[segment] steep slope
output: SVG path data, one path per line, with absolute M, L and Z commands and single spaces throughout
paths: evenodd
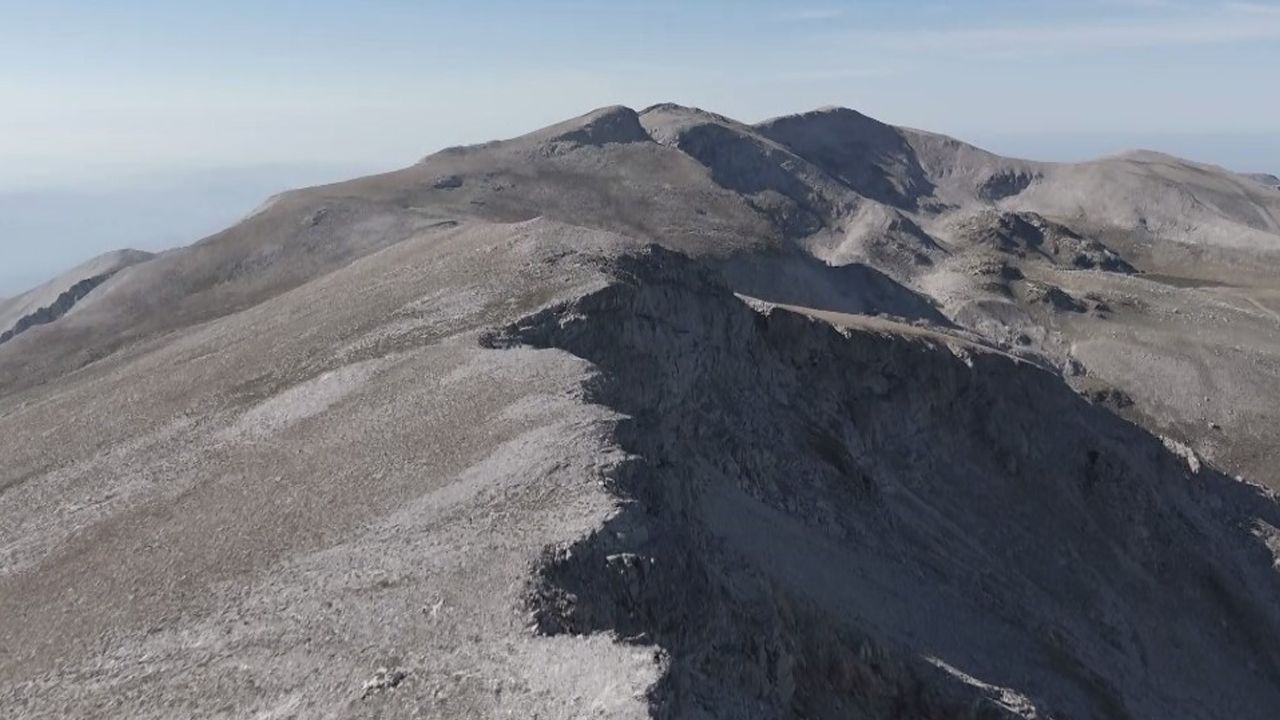
M 104 254 L 94 258 L 41 285 L 13 298 L 0 300 L 0 334 L 5 340 L 35 325 L 47 323 L 60 317 L 68 312 L 94 288 L 121 270 L 151 259 L 153 255 L 147 252 L 125 249 Z
M 1093 226 L 1143 229 L 1164 240 L 1270 251 L 1278 250 L 1274 237 L 1280 227 L 1280 196 L 1225 170 L 1143 150 L 1087 163 L 1040 163 L 1002 158 L 944 136 L 888 126 L 849 110 L 833 109 L 773 120 L 759 126 L 764 134 L 780 140 L 805 157 L 818 158 L 846 177 L 860 168 L 876 170 L 882 184 L 905 188 L 896 193 L 897 205 L 913 205 L 929 199 L 960 208 L 969 205 L 994 203 L 1053 216 L 1083 220 Z
M 1082 392 L 1117 387 L 1134 402 L 1131 418 L 1188 443 L 1237 472 L 1280 486 L 1280 426 L 1267 408 L 1272 393 L 1257 394 L 1239 378 L 1263 378 L 1280 360 L 1273 326 L 1280 289 L 1270 268 L 1280 260 L 1279 193 L 1227 171 L 1142 152 L 1072 166 L 1005 159 L 945 136 L 889 126 L 850 110 L 827 109 L 750 125 L 694 108 L 660 104 L 640 112 L 614 106 L 511 140 L 443 151 L 401 171 L 283 195 L 233 228 L 108 280 L 73 315 L 13 337 L 0 355 L 0 393 L 41 384 L 158 334 L 240 311 L 423 231 L 475 220 L 509 222 L 545 217 L 649 240 L 716 264 L 738 292 L 775 302 L 843 313 L 878 313 L 948 327 L 1041 365 L 1067 370 Z M 1211 316 L 1234 325 L 1201 345 L 1188 344 Z M 1130 281 L 1134 270 L 1174 283 Z M 1215 310 L 1183 312 L 1209 301 Z
M 1088 163 L 1058 166 L 1046 181 L 1030 187 L 1014 201 L 1018 206 L 1057 216 L 1078 219 L 1096 227 L 1143 228 L 1156 239 L 1247 251 L 1280 253 L 1280 193 L 1221 169 L 1192 163 L 1158 153 L 1141 151 Z
M 1280 520 L 1275 499 L 1205 468 L 1189 467 L 1154 438 L 1080 399 L 1056 377 L 1001 354 L 937 337 L 914 337 L 852 319 L 840 330 L 781 311 L 752 312 L 684 258 L 655 250 L 619 262 L 619 283 L 524 319 L 489 342 L 565 349 L 601 368 L 592 398 L 627 415 L 619 440 L 633 458 L 610 479 L 631 504 L 591 539 L 553 556 L 533 605 L 544 632 L 616 631 L 622 637 L 652 639 L 670 652 L 670 670 L 654 699 L 660 715 L 675 717 L 967 717 L 979 707 L 991 717 L 1261 717 L 1280 700 L 1280 656 L 1270 638 L 1280 638 L 1280 582 L 1266 538 L 1248 528 Z M 1208 617 L 1226 623 L 1206 633 Z
M 828 262 L 864 261 L 933 300 L 950 320 L 1045 366 L 1061 368 L 1083 393 L 1119 398 L 1127 415 L 1158 432 L 1171 434 L 1237 472 L 1280 487 L 1280 435 L 1273 410 L 1280 400 L 1271 390 L 1280 360 L 1280 335 L 1276 323 L 1280 285 L 1273 270 L 1280 261 L 1280 192 L 1225 170 L 1150 152 L 1137 152 L 1080 164 L 1038 163 L 1002 158 L 944 136 L 884 125 L 850 110 L 830 109 L 762 123 L 760 131 L 840 177 L 857 177 L 858 167 L 887 187 L 912 189 L 923 194 L 909 203 L 899 191 L 892 212 L 860 210 L 836 224 L 837 235 L 816 234 L 805 243 Z
M 699 109 L 662 104 L 639 112 L 611 106 L 516 139 L 442 151 L 403 171 L 283 195 L 233 228 L 105 282 L 92 303 L 59 322 L 28 329 L 0 354 L 0 393 L 51 380 L 146 338 L 254 305 L 426 229 L 477 220 L 507 222 L 546 217 L 650 240 L 716 263 L 738 292 L 770 301 L 846 313 L 881 313 L 951 328 L 1039 364 L 1068 370 L 1082 391 L 1118 387 L 1135 402 L 1130 417 L 1160 432 L 1173 434 L 1237 472 L 1280 486 L 1280 428 L 1263 402 L 1239 401 L 1253 390 L 1235 378 L 1256 378 L 1280 361 L 1272 321 L 1280 288 L 1269 269 L 1280 257 L 1271 224 L 1280 194 L 1226 171 L 1144 152 L 1072 166 L 1005 159 L 945 136 L 888 126 L 850 110 L 826 109 L 749 126 Z M 1226 316 L 1235 326 L 1199 347 L 1188 344 L 1209 316 Z M 1136 269 L 1195 289 L 1122 279 Z M 1216 311 L 1181 312 L 1180 307 L 1200 307 L 1209 295 Z M 1239 350 L 1223 356 L 1219 342 Z M 1179 400 L 1169 403 L 1170 382 Z
M 1094 229 L 1141 230 L 1162 241 L 1272 253 L 1280 251 L 1280 194 L 1225 170 L 1143 150 L 1085 163 L 1041 163 L 1003 158 L 944 136 L 889 126 L 847 109 L 834 108 L 771 120 L 756 127 L 761 133 L 824 168 L 862 194 L 904 209 L 922 209 L 926 215 L 993 205 L 1082 222 Z
M 168 253 L 99 290 L 106 301 L 75 317 L 14 340 L 20 349 L 0 354 L 0 393 L 46 381 L 142 338 L 246 308 L 425 230 L 477 220 L 509 222 L 545 217 L 650 239 L 698 256 L 734 260 L 744 292 L 771 299 L 775 272 L 785 268 L 807 280 L 786 288 L 786 300 L 859 312 L 876 309 L 857 286 L 841 281 L 847 273 L 830 267 L 790 241 L 772 213 L 761 211 L 759 203 L 717 182 L 714 171 L 678 149 L 653 141 L 642 129 L 636 112 L 623 108 L 607 108 L 552 128 L 508 141 L 442 151 L 403 171 L 285 194 L 234 227 L 177 252 Z M 902 302 L 884 309 L 902 314 L 927 307 L 915 294 L 904 289 Z
M 488 352 L 477 346 L 476 329 L 539 306 L 550 294 L 582 292 L 600 283 L 571 253 L 609 239 L 550 222 L 527 225 L 431 230 L 256 307 L 169 335 L 167 341 L 105 359 L 27 403 L 7 397 L 0 412 L 4 441 L 0 512 L 0 638 L 0 705 L 9 717 L 227 715 L 385 716 L 405 694 L 361 689 L 381 665 L 413 671 L 404 688 L 458 717 L 505 709 L 557 714 L 575 694 L 586 703 L 644 714 L 639 695 L 658 673 L 649 652 L 614 645 L 603 637 L 580 642 L 540 642 L 527 633 L 519 613 L 521 579 L 545 545 L 576 540 L 610 514 L 613 503 L 590 479 L 613 452 L 603 441 L 610 413 L 575 402 L 585 363 L 553 354 Z
M 1245 177 L 1263 184 L 1269 187 L 1280 189 L 1280 177 L 1266 173 L 1254 173 L 1250 174 L 1246 174 Z
M 1024 189 L 1041 171 L 1042 165 L 1002 158 L 943 136 L 897 128 L 844 108 L 828 108 L 812 112 L 773 119 L 756 126 L 760 133 L 783 144 L 800 155 L 818 164 L 861 194 L 903 209 L 940 210 L 946 204 L 965 204 L 976 200 L 995 201 Z

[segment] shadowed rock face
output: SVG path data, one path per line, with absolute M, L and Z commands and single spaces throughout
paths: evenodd
M 283 195 L 234 228 L 79 288 L 0 350 L 0 607 L 0 705 L 17 717 L 223 715 L 242 717 L 1260 718 L 1280 702 L 1280 504 L 1258 481 L 1278 484 L 1274 408 L 1280 405 L 1280 288 L 1267 285 L 1280 200 L 1248 178 L 1147 153 L 1070 166 L 1003 159 L 949 138 L 888 126 L 847 110 L 825 110 L 751 126 L 701 110 L 663 104 L 640 112 L 611 107 L 515 139 L 444 151 L 401 171 Z
M 613 470 L 608 483 L 630 504 L 594 536 L 546 558 L 529 600 L 541 631 L 553 634 L 610 631 L 636 642 L 655 642 L 670 654 L 668 674 L 650 698 L 657 716 L 799 717 L 969 717 L 981 706 L 994 716 L 1163 717 L 1212 698 L 1212 717 L 1253 713 L 1248 697 L 1280 701 L 1280 623 L 1273 600 L 1280 589 L 1265 543 L 1238 525 L 1198 526 L 1208 504 L 1273 524 L 1280 516 L 1273 499 L 1209 469 L 1193 472 L 1157 440 L 1070 392 L 1059 378 L 997 353 L 831 328 L 788 311 L 753 312 L 686 259 L 653 249 L 619 263 L 617 284 L 522 320 L 487 341 L 491 347 L 555 347 L 588 359 L 602 370 L 588 397 L 625 414 L 616 439 L 632 459 Z M 1207 634 L 1196 628 L 1209 616 L 1228 622 Z M 1238 559 L 1238 567 L 1212 559 L 1220 551 Z M 1239 675 L 1221 668 L 1246 666 L 1257 672 Z M 1202 678 L 1220 675 L 1206 695 Z M 967 674 L 996 687 L 974 686 Z
M 959 235 L 966 241 L 1024 259 L 1043 260 L 1068 268 L 1088 270 L 1097 268 L 1108 272 L 1133 273 L 1136 269 L 1113 251 L 1100 242 L 1083 237 L 1064 225 L 1050 221 L 1036 213 L 1014 212 L 995 215 L 983 214 L 970 221 Z
M 831 110 L 773 119 L 755 127 L 761 134 L 787 147 L 820 167 L 860 194 L 887 204 L 915 210 L 921 199 L 931 195 L 933 186 L 919 162 L 915 151 L 898 129 L 848 109 L 836 108 Z
M 1258 173 L 1254 174 L 1248 174 L 1247 177 L 1268 186 L 1280 189 L 1280 178 L 1275 175 L 1263 173 Z
M 51 305 L 42 307 L 30 314 L 20 317 L 11 329 L 7 330 L 0 334 L 0 343 L 4 343 L 17 335 L 34 326 L 53 322 L 67 313 L 79 301 L 100 284 L 110 277 L 110 274 L 103 274 L 80 280 L 59 295 Z
M 133 250 L 120 250 L 97 256 L 29 291 L 8 299 L 0 299 L 0 332 L 9 332 L 11 337 L 19 332 L 18 325 L 24 330 L 34 325 L 49 323 L 65 314 L 91 290 L 107 278 L 122 270 L 149 260 L 154 256 L 150 253 Z
M 603 109 L 588 116 L 581 122 L 573 123 L 574 128 L 556 137 L 557 141 L 597 146 L 612 143 L 649 142 L 650 138 L 640 123 L 637 113 L 629 108 L 617 107 Z

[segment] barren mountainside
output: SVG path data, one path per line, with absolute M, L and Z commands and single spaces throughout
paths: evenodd
M 613 106 L 515 139 L 441 151 L 401 171 L 282 194 L 228 230 L 153 258 L 124 253 L 0 304 L 0 332 L 24 325 L 0 344 L 0 705 L 11 717 L 86 717 L 1273 718 L 1280 698 L 1280 281 L 1280 189 L 1246 176 L 1145 151 L 1071 165 L 1007 159 L 940 135 L 890 125 L 834 107 L 751 125 L 698 109 L 663 104 L 640 112 Z
M 0 343 L 34 325 L 50 323 L 68 312 L 74 305 L 94 288 L 121 270 L 151 258 L 151 253 L 133 250 L 121 250 L 107 253 L 92 259 L 33 289 L 12 298 L 0 298 Z

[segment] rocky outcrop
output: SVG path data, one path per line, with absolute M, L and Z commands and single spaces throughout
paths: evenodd
M 1264 173 L 1255 173 L 1251 174 L 1247 174 L 1246 177 L 1273 188 L 1280 189 L 1280 177 L 1272 174 Z
M 111 277 L 112 273 L 105 273 L 81 280 L 60 294 L 52 304 L 38 309 L 34 312 L 19 318 L 12 328 L 0 334 L 0 343 L 4 343 L 35 326 L 54 322 L 68 312 L 82 299 L 97 287 Z
M 996 201 L 1017 195 L 1028 188 L 1036 178 L 1033 174 L 1019 171 L 1007 171 L 993 174 L 985 179 L 978 187 L 978 196 L 989 201 Z
M 679 150 L 705 166 L 718 186 L 744 195 L 755 209 L 764 215 L 787 236 L 803 237 L 818 231 L 844 210 L 842 200 L 847 190 L 815 166 L 755 133 L 752 129 L 711 113 L 668 105 L 647 108 L 640 116 L 640 121 L 654 140 Z
M 1032 212 L 986 212 L 960 222 L 957 233 L 962 242 L 1023 258 L 1046 260 L 1058 266 L 1075 269 L 1097 269 L 1128 274 L 1135 272 L 1135 268 L 1116 253 L 1099 241 L 1085 237 L 1064 225 Z
M 618 106 L 599 110 L 579 120 L 577 127 L 556 136 L 554 141 L 587 145 L 600 145 L 611 143 L 650 142 L 649 136 L 640 123 L 637 113 L 629 108 Z
M 812 112 L 773 119 L 755 126 L 758 132 L 815 164 L 861 195 L 895 207 L 917 210 L 922 199 L 931 195 L 934 188 L 920 164 L 913 149 L 897 129 L 848 108 L 829 108 Z
M 567 350 L 600 368 L 587 397 L 622 414 L 615 440 L 628 457 L 604 474 L 622 509 L 607 525 L 575 545 L 549 549 L 530 589 L 529 607 L 542 634 L 613 632 L 625 642 L 655 645 L 666 658 L 667 672 L 650 697 L 657 717 L 1107 717 L 1264 717 L 1280 696 L 1280 586 L 1267 545 L 1249 530 L 1253 522 L 1280 523 L 1275 497 L 1204 467 L 1194 473 L 1158 439 L 1078 396 L 1055 375 L 989 350 L 834 327 L 783 311 L 755 312 L 688 259 L 656 248 L 615 262 L 608 287 L 530 316 L 485 340 L 489 347 L 529 346 Z
M 12 331 L 11 336 L 18 334 L 17 326 L 21 323 L 26 329 L 42 320 L 47 322 L 65 314 L 67 301 L 78 303 L 88 286 L 95 285 L 99 278 L 112 276 L 122 270 L 147 262 L 155 256 L 151 253 L 132 249 L 120 249 L 94 257 L 27 291 L 11 298 L 0 300 L 0 332 Z

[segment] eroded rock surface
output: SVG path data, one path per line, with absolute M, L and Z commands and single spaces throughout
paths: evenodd
M 1080 399 L 1056 376 L 1002 354 L 934 339 L 907 339 L 856 328 L 839 329 L 787 311 L 753 312 L 684 258 L 651 249 L 620 264 L 617 284 L 522 320 L 489 342 L 564 349 L 602 368 L 589 398 L 627 415 L 616 434 L 629 459 L 611 473 L 608 482 L 625 502 L 622 512 L 589 539 L 548 555 L 531 601 L 541 631 L 552 634 L 612 631 L 630 643 L 657 643 L 669 657 L 667 676 L 651 696 L 658 716 L 759 717 L 1160 717 L 1187 712 L 1242 717 L 1280 700 L 1279 583 L 1269 552 L 1239 522 L 1280 513 L 1273 497 L 1212 471 L 1202 475 L 1141 430 Z M 1194 629 L 1206 616 L 1220 619 L 1212 633 Z

